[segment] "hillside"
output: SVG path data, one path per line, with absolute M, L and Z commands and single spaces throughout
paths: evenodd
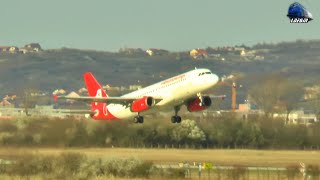
M 22 54 L 0 53 L 0 96 L 9 93 L 21 93 L 25 89 L 37 89 L 43 91 L 51 92 L 55 89 L 60 88 L 64 88 L 68 90 L 77 90 L 84 86 L 82 79 L 82 74 L 87 71 L 92 71 L 99 81 L 103 84 L 110 84 L 116 86 L 135 84 L 139 84 L 146 85 L 186 71 L 198 67 L 209 68 L 220 76 L 231 74 L 241 74 L 245 78 L 238 80 L 243 84 L 249 85 L 246 79 L 252 75 L 264 73 L 276 72 L 280 72 L 289 78 L 292 77 L 303 79 L 306 85 L 318 82 L 318 78 L 320 73 L 320 41 L 300 41 L 275 44 L 258 44 L 250 48 L 265 57 L 264 60 L 256 61 L 250 61 L 245 57 L 240 57 L 239 55 L 229 54 L 224 55 L 226 61 L 220 61 L 210 57 L 206 59 L 198 60 L 194 60 L 186 55 L 189 52 L 170 53 L 166 55 L 149 57 L 145 55 L 128 55 L 120 53 L 116 53 L 88 50 L 70 49 L 66 48 L 42 51 L 37 53 Z

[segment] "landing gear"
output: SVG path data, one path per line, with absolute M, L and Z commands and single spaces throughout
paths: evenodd
M 143 116 L 137 115 L 139 116 L 135 116 L 134 118 L 134 122 L 137 123 L 143 123 L 144 121 L 144 120 Z
M 181 123 L 181 119 L 182 120 L 180 116 L 172 116 L 171 118 L 171 122 L 174 123 Z
M 174 107 L 175 115 L 171 117 L 171 122 L 174 123 L 181 123 L 181 119 L 182 120 L 180 116 L 178 116 L 178 113 L 180 109 L 180 106 L 176 106 Z

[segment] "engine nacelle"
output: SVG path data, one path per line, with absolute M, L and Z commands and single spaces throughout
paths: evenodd
M 134 112 L 141 112 L 146 110 L 150 108 L 154 103 L 154 99 L 151 97 L 145 96 L 133 102 L 131 106 L 131 111 Z
M 204 110 L 210 106 L 211 106 L 212 102 L 210 97 L 208 96 L 203 96 L 201 102 L 200 98 L 197 98 L 188 103 L 187 108 L 189 112 L 193 112 L 200 111 Z

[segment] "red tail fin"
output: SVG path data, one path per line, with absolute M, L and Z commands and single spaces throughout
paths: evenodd
M 102 89 L 100 85 L 92 74 L 91 72 L 86 72 L 84 75 L 84 79 L 88 92 L 89 96 L 94 97 L 107 97 L 107 96 L 106 92 Z
M 108 97 L 106 93 L 102 88 L 95 78 L 90 72 L 86 72 L 84 75 L 84 79 L 88 92 L 89 96 L 94 97 Z M 103 120 L 107 119 L 108 120 L 112 120 L 117 119 L 108 111 L 107 104 L 108 103 L 96 102 L 91 102 L 91 111 L 95 113 L 95 114 L 91 116 L 92 118 L 97 119 Z

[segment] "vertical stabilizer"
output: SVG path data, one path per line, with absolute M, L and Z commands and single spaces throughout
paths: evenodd
M 91 72 L 86 72 L 84 75 L 84 79 L 88 92 L 89 96 L 94 97 L 107 97 L 107 95 L 105 91 L 103 90 L 101 86 L 92 74 Z

